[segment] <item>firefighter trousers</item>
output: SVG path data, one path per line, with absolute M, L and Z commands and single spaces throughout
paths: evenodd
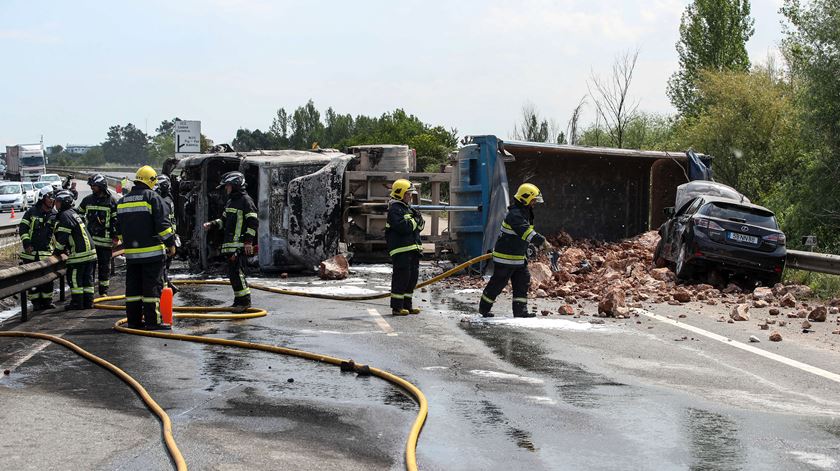
M 419 275 L 419 264 L 421 256 L 420 251 L 410 251 L 396 254 L 392 256 L 393 273 L 392 274 L 390 302 L 392 310 L 412 309 L 413 299 L 413 292 L 416 286 Z
M 517 265 L 507 265 L 499 263 L 494 263 L 494 271 L 488 283 L 483 291 L 479 305 L 479 312 L 483 315 L 489 313 L 492 308 L 496 298 L 510 281 L 512 287 L 513 297 L 512 307 L 514 315 L 520 315 L 527 314 L 527 294 L 530 283 L 530 274 L 527 264 Z
M 235 253 L 228 256 L 228 276 L 233 290 L 234 298 L 234 303 L 238 305 L 246 305 L 250 304 L 250 296 L 251 292 L 246 279 L 243 265 L 245 261 L 244 255 L 239 253 Z
M 109 286 L 112 252 L 111 247 L 96 246 L 96 252 L 97 260 L 96 264 L 98 273 L 98 287 L 99 295 L 106 296 Z
M 163 287 L 163 275 L 164 259 L 151 262 L 137 263 L 130 263 L 126 265 L 126 275 L 125 300 L 128 326 L 134 328 L 153 328 L 159 326 L 161 319 L 159 308 L 161 291 Z
M 67 280 L 70 287 L 71 297 L 71 305 L 77 308 L 82 308 L 87 309 L 92 308 L 94 293 L 93 281 L 95 265 L 94 261 L 84 262 L 71 264 L 67 264 L 66 273 Z

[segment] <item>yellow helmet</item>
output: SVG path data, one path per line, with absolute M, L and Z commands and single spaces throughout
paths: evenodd
M 408 180 L 404 179 L 399 179 L 394 181 L 391 187 L 390 197 L 402 200 L 407 192 L 413 191 L 413 187 L 412 183 Z
M 156 171 L 150 166 L 146 165 L 139 168 L 136 174 L 135 178 L 135 182 L 139 182 L 144 184 L 151 189 L 155 187 L 156 183 L 157 175 Z
M 530 183 L 525 183 L 520 185 L 515 195 L 515 199 L 524 204 L 529 205 L 535 198 L 537 203 L 542 203 L 543 201 L 540 191 L 536 186 Z

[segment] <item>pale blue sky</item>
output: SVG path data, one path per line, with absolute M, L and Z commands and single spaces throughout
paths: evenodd
M 641 51 L 631 95 L 640 100 L 642 110 L 667 113 L 673 111 L 665 95 L 666 80 L 678 65 L 674 46 L 685 0 L 357 1 L 353 2 L 233 0 L 143 1 L 132 2 L 0 0 L 0 146 L 38 141 L 43 133 L 46 144 L 95 144 L 102 141 L 109 125 L 131 122 L 151 133 L 161 120 L 175 116 L 202 121 L 202 131 L 217 142 L 229 142 L 239 127 L 267 129 L 277 108 L 293 109 L 311 97 L 322 111 L 331 105 L 340 113 L 377 115 L 400 106 L 430 123 L 457 127 L 460 135 L 493 133 L 507 138 L 525 102 L 534 102 L 543 116 L 565 123 L 578 100 L 586 93 L 586 80 L 591 71 L 606 72 L 615 54 L 638 47 Z M 747 46 L 753 61 L 765 61 L 769 53 L 775 54 L 781 36 L 779 0 L 752 0 L 757 32 Z

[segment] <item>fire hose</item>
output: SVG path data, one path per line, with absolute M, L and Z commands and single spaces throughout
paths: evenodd
M 296 357 L 338 366 L 344 371 L 352 371 L 362 375 L 373 375 L 403 389 L 417 402 L 419 409 L 408 436 L 405 447 L 405 466 L 408 471 L 417 471 L 416 449 L 419 436 L 428 414 L 428 403 L 422 391 L 407 380 L 381 369 L 326 355 L 267 344 L 157 331 L 150 331 L 123 327 L 128 319 L 124 318 L 115 323 L 114 328 L 119 332 L 136 335 L 249 349 Z M 170 418 L 138 381 L 116 366 L 88 352 L 72 342 L 52 335 L 21 331 L 0 331 L 0 337 L 23 337 L 43 339 L 62 345 L 86 359 L 110 371 L 127 384 L 138 394 L 148 409 L 160 419 L 164 444 L 177 470 L 182 471 L 187 469 L 186 462 L 174 439 Z M 238 314 L 228 307 L 174 306 L 173 318 L 188 319 L 240 320 L 262 317 L 268 314 L 265 309 L 249 308 Z M 390 293 L 348 296 L 318 294 L 270 287 L 257 284 L 250 284 L 251 288 L 278 294 L 344 301 L 360 301 L 386 298 Z M 489 259 L 492 254 L 485 254 L 461 264 L 417 285 L 421 288 L 443 280 L 472 265 Z M 101 297 L 94 300 L 94 308 L 108 310 L 124 310 L 125 306 L 105 303 L 124 299 L 124 295 Z M 227 280 L 175 280 L 176 285 L 229 285 Z

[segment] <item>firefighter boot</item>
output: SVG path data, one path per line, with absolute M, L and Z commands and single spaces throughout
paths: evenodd
M 70 302 L 64 306 L 64 311 L 79 310 L 84 309 L 83 304 L 83 298 L 82 294 L 72 294 Z
M 494 315 L 490 312 L 492 308 L 493 303 L 487 300 L 485 295 L 482 295 L 479 305 L 479 312 L 484 318 L 494 317 Z
M 83 296 L 83 308 L 86 309 L 92 309 L 93 307 L 93 301 L 94 297 L 93 293 L 84 293 Z
M 235 297 L 232 305 L 231 306 L 232 311 L 236 313 L 240 313 L 244 312 L 251 307 L 251 299 L 250 295 L 243 295 L 245 296 Z
M 100 284 L 98 288 L 98 292 L 100 296 L 107 296 L 108 294 L 108 286 L 104 286 Z
M 536 317 L 536 313 L 528 312 L 527 307 L 527 303 L 521 302 L 513 302 L 513 317 L 520 318 L 529 318 Z
M 409 310 L 405 309 L 392 309 L 392 315 L 395 316 L 405 316 L 409 314 Z

